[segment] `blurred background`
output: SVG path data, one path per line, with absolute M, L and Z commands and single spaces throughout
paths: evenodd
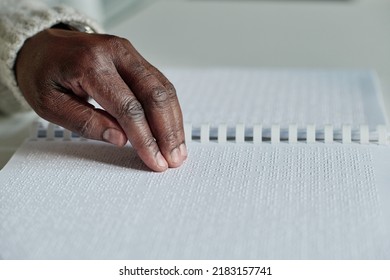
M 102 24 L 107 32 L 128 38 L 145 57 L 158 67 L 183 66 L 198 66 L 204 67 L 215 66 L 298 67 L 324 68 L 329 67 L 356 68 L 372 68 L 378 72 L 385 95 L 387 109 L 390 113 L 390 0 L 118 0 L 114 1 L 104 0 L 68 0 L 64 1 L 47 0 L 52 3 L 57 2 L 67 3 L 81 10 Z

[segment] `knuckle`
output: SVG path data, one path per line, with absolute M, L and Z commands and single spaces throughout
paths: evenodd
M 137 85 L 141 85 L 147 81 L 152 75 L 151 73 L 147 71 L 147 69 L 143 66 L 141 62 L 135 59 L 132 61 L 130 68 L 131 67 L 135 83 L 136 87 Z
M 170 99 L 176 99 L 177 97 L 177 93 L 175 88 L 173 84 L 160 72 L 157 68 L 152 65 L 149 65 L 148 68 L 151 73 L 152 73 L 161 80 L 168 93 Z
M 134 97 L 129 97 L 131 98 L 126 98 L 119 107 L 118 110 L 117 114 L 119 118 L 127 117 L 132 119 L 135 120 L 139 120 L 143 118 L 144 118 L 144 110 L 141 103 Z
M 134 57 L 131 51 L 132 47 L 131 43 L 126 39 L 112 35 L 106 35 L 106 42 L 109 48 L 114 55 L 114 57 L 120 57 L 120 59 L 130 58 Z
M 92 44 L 85 46 L 84 46 L 80 48 L 76 55 L 77 55 L 77 60 L 75 61 L 78 61 L 80 65 L 90 65 L 91 63 L 95 63 L 102 59 L 102 54 L 105 52 L 100 44 Z
M 156 142 L 155 138 L 151 137 L 146 137 L 148 138 L 145 138 L 142 144 L 142 146 L 143 146 L 149 149 L 152 148 L 154 148 L 156 144 Z
M 163 137 L 164 142 L 168 144 L 170 145 L 168 146 L 175 146 L 177 141 L 177 132 L 174 130 L 169 130 Z
M 113 35 L 104 35 L 107 43 L 109 45 L 115 50 L 117 50 L 122 49 L 122 48 L 127 46 L 131 44 L 130 43 L 127 39 Z
M 156 155 L 159 151 L 159 149 L 156 142 L 156 139 L 151 136 L 149 136 L 142 139 L 141 138 L 140 144 L 140 148 L 141 146 L 144 150 L 145 149 L 149 150 L 152 154 Z
M 168 92 L 169 98 L 171 100 L 176 100 L 177 98 L 177 93 L 175 88 L 173 84 L 169 83 L 168 82 L 165 86 Z
M 150 96 L 150 100 L 155 107 L 162 108 L 167 106 L 166 102 L 168 99 L 168 93 L 164 88 L 160 87 L 156 87 L 151 90 Z

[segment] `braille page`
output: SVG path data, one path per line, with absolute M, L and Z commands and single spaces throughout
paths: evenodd
M 205 144 L 189 143 L 189 160 L 180 168 L 157 174 L 148 171 L 130 147 L 120 149 L 107 144 L 90 141 L 43 141 L 28 141 L 0 173 L 0 254 L 5 259 L 235 259 L 389 259 L 390 255 L 387 230 L 378 190 L 390 181 L 390 172 L 376 172 L 381 160 L 390 159 L 390 149 L 384 146 L 351 144 L 265 144 L 255 145 L 250 143 L 221 145 L 214 143 Z
M 350 124 L 355 131 L 362 125 L 368 125 L 372 131 L 377 126 L 386 124 L 380 90 L 375 74 L 369 71 L 349 70 L 337 70 L 259 69 L 234 68 L 206 69 L 201 69 L 167 69 L 165 73 L 175 86 L 180 100 L 185 121 L 195 126 L 207 123 L 215 126 L 224 123 L 233 128 L 237 123 L 243 123 L 249 126 L 256 124 L 261 124 L 265 127 L 269 127 L 274 124 L 278 124 L 283 128 L 287 128 L 291 124 L 296 124 L 301 129 L 305 130 L 308 125 L 315 125 L 319 129 L 323 129 L 324 125 L 330 124 L 334 126 L 336 135 L 343 124 Z

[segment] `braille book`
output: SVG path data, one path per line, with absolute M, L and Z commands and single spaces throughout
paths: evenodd
M 222 68 L 218 69 L 168 69 L 164 72 L 176 87 L 183 111 L 189 157 L 182 167 L 155 174 L 147 169 L 130 145 L 120 148 L 96 141 L 83 139 L 61 128 L 43 121 L 37 124 L 30 139 L 26 141 L 0 173 L 0 256 L 4 259 L 390 259 L 390 153 L 388 128 L 378 81 L 374 73 L 365 70 L 253 69 Z

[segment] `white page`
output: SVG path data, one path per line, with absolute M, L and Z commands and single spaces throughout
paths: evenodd
M 189 143 L 189 160 L 180 168 L 161 173 L 148 172 L 131 147 L 122 149 L 93 141 L 52 141 L 40 140 L 27 142 L 0 173 L 0 252 L 3 259 L 89 258 L 96 259 L 250 259 L 381 259 L 390 257 L 387 230 L 379 197 L 378 190 L 390 181 L 390 172 L 377 172 L 377 167 L 387 163 L 390 156 L 390 148 L 374 145 L 310 144 L 239 144 L 229 143 L 225 145 Z
M 175 86 L 181 103 L 185 121 L 196 127 L 209 122 L 213 128 L 221 123 L 226 123 L 229 127 L 233 127 L 238 123 L 243 123 L 249 126 L 260 123 L 266 128 L 274 124 L 278 124 L 285 129 L 291 124 L 297 124 L 300 131 L 300 137 L 305 137 L 305 130 L 308 125 L 315 124 L 320 137 L 324 125 L 331 124 L 335 127 L 335 136 L 339 138 L 341 126 L 345 124 L 351 125 L 354 132 L 354 137 L 358 137 L 358 130 L 360 125 L 368 125 L 371 131 L 375 130 L 377 125 L 386 125 L 386 121 L 380 89 L 375 73 L 364 70 L 344 70 L 282 69 L 218 68 L 202 69 L 168 69 L 164 72 Z M 212 129 L 212 134 L 217 135 Z
M 93 141 L 40 140 L 27 142 L 0 173 L 0 258 L 81 258 L 192 259 L 217 258 L 312 259 L 321 258 L 351 259 L 362 258 L 373 259 L 390 257 L 388 220 L 387 194 L 389 148 L 375 145 L 307 144 L 216 144 L 189 143 L 190 159 L 182 168 L 159 174 L 148 171 L 130 147 L 119 149 L 106 144 Z M 308 124 L 315 123 L 319 128 L 328 122 L 333 124 L 337 134 L 337 127 L 347 123 L 356 126 L 367 124 L 372 128 L 386 121 L 381 107 L 378 89 L 371 73 L 364 71 L 273 71 L 242 69 L 194 70 L 172 70 L 167 73 L 177 87 L 186 120 L 196 126 L 203 123 L 235 125 L 240 122 L 250 125 L 259 122 L 266 126 L 277 123 L 282 127 L 294 122 L 305 129 Z

